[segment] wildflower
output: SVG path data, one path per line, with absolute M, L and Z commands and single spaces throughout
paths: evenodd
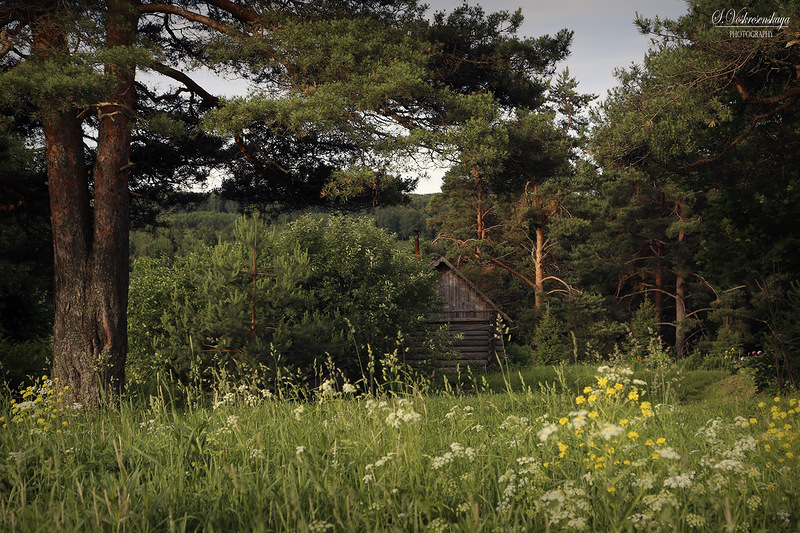
M 588 394 L 592 392 L 593 390 L 594 389 L 590 386 L 586 386 L 583 390 L 584 395 L 585 394 Z
M 666 438 L 662 437 L 661 437 L 657 439 L 656 442 L 658 445 L 662 445 L 666 443 Z
M 302 445 L 300 445 L 296 447 L 296 455 L 300 455 L 305 452 L 305 447 Z
M 576 404 L 580 405 L 586 402 L 586 400 L 585 396 L 581 395 L 575 399 Z
M 295 418 L 298 421 L 302 419 L 302 416 L 305 411 L 305 409 L 303 405 L 301 405 L 296 408 L 293 411 Z
M 560 451 L 559 456 L 561 458 L 565 457 L 566 454 L 569 448 L 570 447 L 562 442 L 558 442 L 557 445 Z
M 569 418 L 565 417 L 563 417 L 559 420 L 559 424 L 563 426 L 567 425 L 569 422 Z
M 346 394 L 352 394 L 356 392 L 356 387 L 349 383 L 345 383 L 342 388 L 342 392 Z
M 672 460 L 677 460 L 681 458 L 681 455 L 672 448 L 670 447 L 667 447 L 656 450 L 656 453 L 661 457 Z
M 264 459 L 264 455 L 263 450 L 259 449 L 252 449 L 250 452 L 250 458 L 253 459 Z
M 538 432 L 537 436 L 541 442 L 546 442 L 550 436 L 554 433 L 558 431 L 558 426 L 552 423 L 546 425 Z
M 597 399 L 597 397 L 595 394 L 591 394 L 588 398 L 587 401 L 589 404 L 593 404 Z
M 600 432 L 600 436 L 607 440 L 607 441 L 619 436 L 624 432 L 623 428 L 612 424 L 605 424 L 603 428 Z
M 634 402 L 638 401 L 639 399 L 639 395 L 637 391 L 633 390 L 628 393 L 628 399 Z
M 754 495 L 747 499 L 746 505 L 749 509 L 753 511 L 757 510 L 762 504 L 762 500 L 759 495 Z
M 317 520 L 313 520 L 308 526 L 308 531 L 315 533 L 321 533 L 334 528 L 334 525 L 328 522 Z
M 593 410 L 595 411 L 592 411 L 587 414 L 588 418 L 593 419 L 597 419 L 599 416 L 599 414 L 597 410 Z
M 766 407 L 766 403 L 762 401 L 763 402 L 759 402 L 758 405 L 759 408 L 763 408 Z
M 706 519 L 699 515 L 693 513 L 689 513 L 686 517 L 686 523 L 691 527 L 698 529 L 704 527 L 706 523 Z
M 608 380 L 608 379 L 604 377 L 598 379 L 598 383 L 599 387 L 603 388 L 607 386 Z
M 635 431 L 630 431 L 627 436 L 628 436 L 629 439 L 634 440 L 638 439 L 639 438 L 639 434 Z

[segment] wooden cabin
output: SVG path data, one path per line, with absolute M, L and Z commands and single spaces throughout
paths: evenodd
M 469 365 L 485 370 L 505 357 L 504 347 L 501 333 L 498 328 L 498 317 L 509 322 L 508 317 L 483 293 L 452 264 L 443 257 L 432 264 L 439 274 L 437 291 L 445 302 L 444 312 L 433 313 L 429 317 L 429 326 L 433 331 L 445 326 L 452 339 L 452 350 L 458 353 L 455 357 L 437 358 L 443 370 L 453 372 L 458 364 L 462 369 Z

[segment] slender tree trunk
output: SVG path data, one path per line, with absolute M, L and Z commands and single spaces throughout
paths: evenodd
M 543 270 L 544 256 L 545 238 L 544 225 L 537 225 L 535 229 L 535 245 L 532 250 L 535 275 L 534 280 L 535 283 L 534 292 L 535 313 L 537 317 L 541 315 L 543 311 L 544 297 L 544 277 Z
M 80 127 L 72 112 L 45 127 L 56 264 L 56 310 L 54 336 L 54 375 L 70 386 L 77 401 L 90 405 L 96 404 L 103 395 L 116 395 L 124 387 L 127 344 L 127 303 L 129 247 L 129 204 L 128 183 L 130 162 L 131 126 L 135 106 L 134 67 L 121 64 L 108 64 L 105 70 L 117 80 L 99 109 L 98 147 L 94 173 L 94 212 L 93 229 L 89 222 L 91 215 L 85 172 L 77 164 L 67 167 L 64 161 L 68 154 L 79 154 L 82 168 L 83 152 Z M 134 40 L 137 21 L 133 0 L 108 0 L 107 44 L 111 47 L 131 45 Z
M 663 319 L 664 301 L 664 293 L 665 289 L 664 282 L 664 272 L 665 268 L 664 259 L 664 246 L 663 242 L 657 241 L 655 244 L 655 251 L 658 258 L 657 260 L 655 276 L 655 284 L 656 290 L 654 296 L 654 305 L 658 324 L 661 323 Z
M 677 358 L 683 358 L 685 354 L 686 328 L 684 322 L 686 318 L 686 308 L 685 304 L 687 292 L 686 287 L 686 278 L 681 268 L 676 273 L 676 281 L 675 298 L 676 308 L 675 325 L 676 329 L 675 338 L 675 350 Z M 683 245 L 686 240 L 686 229 L 679 229 L 678 241 Z

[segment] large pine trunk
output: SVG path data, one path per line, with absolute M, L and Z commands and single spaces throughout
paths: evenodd
M 127 345 L 127 313 L 129 238 L 129 200 L 128 187 L 131 135 L 130 129 L 136 103 L 133 66 L 112 64 L 105 67 L 117 80 L 103 103 L 98 106 L 99 124 L 96 161 L 94 167 L 94 207 L 90 204 L 88 178 L 84 165 L 81 127 L 74 110 L 58 114 L 46 120 L 45 131 L 51 204 L 55 266 L 55 312 L 53 374 L 70 387 L 75 401 L 94 406 L 105 396 L 116 396 L 124 386 Z M 109 47 L 133 44 L 137 21 L 133 4 L 125 0 L 110 0 L 107 37 Z

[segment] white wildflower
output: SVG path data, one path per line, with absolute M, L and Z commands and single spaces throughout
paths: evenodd
M 357 391 L 356 390 L 355 386 L 349 383 L 345 383 L 342 388 L 342 392 L 346 394 L 353 394 Z
M 739 472 L 743 470 L 743 465 L 740 461 L 732 459 L 725 459 L 714 465 L 713 468 L 720 470 L 733 471 Z
M 552 434 L 558 431 L 558 424 L 551 423 L 546 425 L 538 432 L 537 436 L 541 442 L 546 442 Z
M 300 445 L 296 447 L 296 455 L 300 455 L 305 452 L 305 447 L 302 445 Z
M 625 429 L 617 425 L 606 423 L 599 433 L 605 440 L 610 440 L 623 434 Z
M 234 415 L 232 415 L 227 417 L 226 423 L 226 427 L 233 429 L 238 429 L 238 423 L 239 417 Z
M 317 520 L 315 520 L 308 525 L 308 531 L 315 533 L 321 533 L 334 528 L 334 525 L 328 522 Z
M 324 380 L 321 386 L 322 396 L 329 396 L 335 394 L 335 384 L 333 380 Z
M 259 449 L 252 449 L 250 452 L 250 458 L 253 459 L 264 459 L 264 455 L 263 450 Z
M 539 499 L 541 502 L 545 503 L 553 501 L 556 501 L 563 504 L 566 500 L 564 493 L 560 489 L 556 489 L 547 492 L 542 495 Z
M 686 488 L 692 485 L 692 481 L 696 472 L 690 470 L 689 472 L 682 474 L 674 476 L 668 478 L 664 480 L 663 486 L 667 488 Z
M 441 468 L 453 461 L 454 456 L 451 452 L 447 452 L 443 455 L 438 457 L 434 457 L 432 460 L 432 468 L 436 470 Z
M 661 448 L 654 451 L 662 458 L 672 460 L 677 460 L 681 458 L 681 455 L 677 452 L 671 447 L 664 447 L 666 448 Z
M 13 460 L 19 463 L 23 461 L 25 457 L 25 452 L 23 451 L 19 451 L 17 452 L 9 452 L 9 461 Z
M 296 408 L 293 411 L 295 418 L 298 421 L 302 419 L 302 416 L 305 411 L 304 407 L 305 406 L 301 405 Z

